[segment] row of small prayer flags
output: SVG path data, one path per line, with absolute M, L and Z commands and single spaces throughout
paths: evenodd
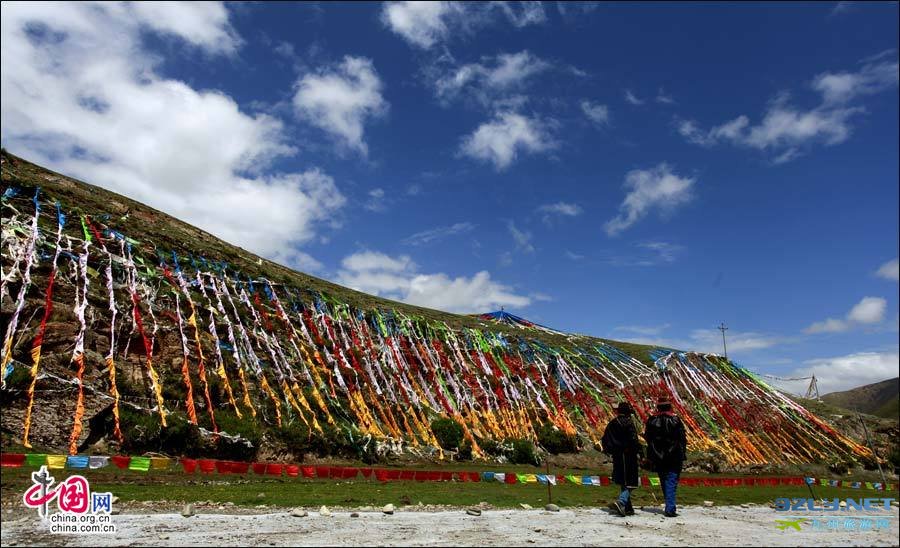
M 97 456 L 1 453 L 0 462 L 4 468 L 26 466 L 36 468 L 46 464 L 50 469 L 100 469 L 112 464 L 118 468 L 144 472 L 168 470 L 173 463 L 179 462 L 184 473 L 223 474 L 233 473 L 246 474 L 251 470 L 258 475 L 338 479 L 353 479 L 360 475 L 380 481 L 425 481 L 496 482 L 510 484 L 523 484 L 534 483 L 555 485 L 565 483 L 588 486 L 608 486 L 612 480 L 608 477 L 585 475 L 563 475 L 492 472 L 439 471 L 344 467 L 304 466 L 293 464 L 224 461 L 212 459 L 169 458 L 165 457 Z M 862 482 L 804 477 L 726 478 L 721 477 L 701 478 L 681 477 L 680 484 L 684 486 L 743 486 L 816 485 L 832 487 L 865 488 L 871 490 L 897 489 L 897 485 L 884 484 L 880 482 Z M 660 486 L 660 478 L 644 476 L 640 478 L 640 486 Z
M 0 458 L 0 464 L 4 467 L 13 467 L 26 466 L 35 468 L 45 465 L 50 469 L 97 469 L 106 467 L 111 463 L 121 469 L 127 469 L 146 472 L 150 470 L 167 470 L 175 459 L 164 457 L 99 456 L 38 454 L 23 454 L 1 453 Z

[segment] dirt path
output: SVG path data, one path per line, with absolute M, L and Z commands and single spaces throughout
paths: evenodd
M 350 517 L 350 511 L 336 511 L 328 518 L 310 510 L 308 517 L 292 517 L 287 511 L 256 514 L 199 514 L 187 519 L 176 513 L 141 514 L 128 512 L 112 517 L 119 531 L 115 536 L 52 535 L 34 514 L 3 515 L 2 546 L 21 546 L 51 544 L 70 546 L 113 546 L 146 545 L 176 546 L 235 545 L 285 546 L 294 545 L 408 545 L 427 546 L 450 545 L 589 545 L 612 544 L 653 546 L 822 545 L 898 546 L 898 513 L 895 507 L 886 519 L 891 524 L 886 529 L 866 531 L 814 529 L 811 524 L 804 524 L 801 531 L 776 529 L 776 512 L 766 507 L 729 507 L 709 508 L 687 507 L 678 518 L 666 519 L 655 509 L 638 510 L 637 515 L 626 519 L 612 516 L 602 509 L 575 509 L 552 513 L 539 510 L 489 510 L 477 517 L 467 515 L 463 510 L 432 512 L 398 510 L 393 516 L 378 512 L 360 512 L 359 517 Z

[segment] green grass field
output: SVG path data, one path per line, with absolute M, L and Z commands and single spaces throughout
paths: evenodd
M 397 505 L 422 503 L 428 505 L 465 506 L 486 502 L 498 508 L 513 508 L 522 503 L 541 508 L 549 499 L 547 486 L 539 484 L 522 484 L 508 485 L 495 482 L 431 482 L 399 481 L 383 483 L 359 478 L 352 480 L 309 479 L 247 475 L 187 475 L 180 472 L 161 472 L 145 473 L 106 469 L 80 471 L 90 481 L 92 491 L 111 492 L 123 501 L 154 501 L 187 502 L 212 501 L 216 503 L 231 502 L 239 506 L 273 505 L 281 507 L 318 507 L 322 505 L 344 507 L 379 506 L 389 503 Z M 749 487 L 689 487 L 681 485 L 678 491 L 679 504 L 688 505 L 710 500 L 719 505 L 749 503 L 768 504 L 778 497 L 810 497 L 810 490 L 805 486 Z M 565 484 L 552 487 L 552 501 L 562 506 L 577 507 L 604 506 L 618 494 L 617 486 L 596 487 Z M 31 485 L 29 468 L 2 470 L 2 497 L 5 502 L 20 498 L 25 489 Z M 821 498 L 852 498 L 896 496 L 896 492 L 881 492 L 862 489 L 814 487 L 815 496 Z M 635 505 L 655 505 L 663 499 L 659 487 L 645 487 L 634 491 Z M 57 479 L 70 475 L 70 471 L 53 471 Z M 575 471 L 552 470 L 559 475 Z M 541 472 L 532 468 L 529 472 Z

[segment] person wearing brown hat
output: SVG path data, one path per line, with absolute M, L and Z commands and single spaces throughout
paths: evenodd
M 613 482 L 619 485 L 621 489 L 618 499 L 609 506 L 622 517 L 634 514 L 631 498 L 631 491 L 639 485 L 638 463 L 642 454 L 642 448 L 632 419 L 633 409 L 627 402 L 620 402 L 617 408 L 617 416 L 608 423 L 601 441 L 603 452 L 613 456 Z
M 648 446 L 648 458 L 654 470 L 658 473 L 665 499 L 665 507 L 664 516 L 669 517 L 676 517 L 676 490 L 683 464 L 686 459 L 686 434 L 684 426 L 680 418 L 674 413 L 671 401 L 666 397 L 659 397 L 657 404 L 657 412 L 648 419 L 645 426 L 644 437 Z

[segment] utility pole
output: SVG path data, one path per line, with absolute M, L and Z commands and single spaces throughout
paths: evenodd
M 727 361 L 727 347 L 726 343 L 725 332 L 728 328 L 723 321 L 718 328 L 722 333 L 723 342 L 724 356 Z
M 814 374 L 812 377 L 806 393 L 805 398 L 810 399 L 820 400 L 819 392 L 817 386 L 817 380 Z

